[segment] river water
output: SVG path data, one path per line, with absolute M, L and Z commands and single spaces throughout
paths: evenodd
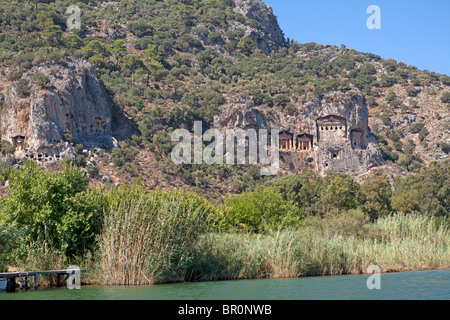
M 381 289 L 368 290 L 367 285 L 368 275 L 353 275 L 297 278 L 293 279 L 273 279 L 186 283 L 146 286 L 115 287 L 111 286 L 82 286 L 80 290 L 70 290 L 66 287 L 47 289 L 41 288 L 37 290 L 19 291 L 12 293 L 0 293 L 0 300 L 32 299 L 37 300 L 60 300 L 64 299 L 75 300 L 117 299 L 140 300 L 274 300 L 343 299 L 347 300 L 398 299 L 404 300 L 417 299 L 437 299 L 450 300 L 450 270 L 434 270 L 432 271 L 406 272 L 381 274 Z

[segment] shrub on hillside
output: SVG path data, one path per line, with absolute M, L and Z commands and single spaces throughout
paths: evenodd
M 117 166 L 117 167 L 121 167 L 125 165 L 125 163 L 134 161 L 138 153 L 138 151 L 130 148 L 129 149 L 121 148 L 115 148 L 112 153 L 112 158 L 113 164 Z
M 22 79 L 18 82 L 16 90 L 17 94 L 21 97 L 27 97 L 30 95 L 31 89 L 30 85 L 29 84 L 29 80 L 25 79 Z
M 43 88 L 45 88 L 49 86 L 51 82 L 49 77 L 44 74 L 40 72 L 38 72 L 33 75 L 33 79 L 37 85 Z
M 440 98 L 443 103 L 450 103 L 450 92 L 444 92 L 441 97 L 442 98 Z

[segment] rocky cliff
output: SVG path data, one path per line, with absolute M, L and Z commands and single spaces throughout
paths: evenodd
M 392 177 L 418 171 L 433 161 L 447 161 L 450 153 L 449 106 L 450 77 L 419 69 L 394 60 L 342 47 L 312 43 L 286 42 L 272 9 L 261 0 L 173 1 L 91 1 L 82 8 L 86 14 L 80 31 L 69 30 L 64 27 L 66 4 L 61 1 L 39 6 L 37 15 L 34 6 L 21 6 L 22 1 L 11 0 L 12 6 L 3 8 L 0 29 L 0 135 L 15 146 L 17 158 L 27 157 L 43 161 L 83 155 L 87 161 L 79 164 L 87 169 L 93 164 L 92 177 L 113 184 L 139 175 L 151 187 L 196 186 L 206 192 L 229 193 L 240 192 L 258 182 L 249 166 L 219 167 L 176 166 L 170 161 L 171 133 L 174 129 L 191 127 L 194 121 L 202 120 L 205 127 L 280 129 L 281 174 L 297 174 L 304 168 L 312 168 L 321 174 L 333 169 L 361 178 L 379 167 Z M 88 150 L 94 147 L 107 148 L 120 146 L 122 150 Z M 47 16 L 54 18 L 44 23 L 37 18 Z M 13 149 L 2 144 L 4 155 Z M 64 62 L 52 62 L 61 57 L 68 57 Z M 87 60 L 73 60 L 69 57 L 82 57 Z M 114 118 L 110 107 L 115 106 Z
M 34 68 L 24 74 L 20 80 L 11 82 L 4 86 L 2 93 L 3 98 L 1 106 L 1 138 L 12 143 L 16 150 L 16 157 L 26 157 L 41 161 L 54 161 L 68 157 L 74 157 L 69 141 L 83 144 L 87 147 L 113 147 L 113 141 L 111 127 L 111 113 L 105 90 L 94 68 L 89 62 L 83 60 L 69 61 L 65 65 L 57 64 L 50 64 Z M 44 86 L 36 83 L 36 73 L 48 81 Z
M 364 98 L 360 92 L 355 91 L 350 93 L 328 92 L 322 99 L 314 98 L 301 105 L 297 105 L 297 113 L 293 115 L 288 115 L 278 108 L 263 108 L 251 106 L 245 101 L 237 101 L 223 106 L 220 115 L 216 116 L 214 122 L 215 126 L 223 131 L 228 128 L 257 129 L 276 129 L 280 131 L 279 143 L 280 151 L 290 155 L 294 159 L 295 167 L 294 171 L 298 172 L 305 168 L 310 168 L 322 173 L 332 169 L 351 174 L 362 174 L 382 163 L 383 157 L 374 137 L 371 133 L 368 124 L 369 112 Z
M 273 12 L 272 8 L 267 5 L 261 0 L 239 0 L 235 2 L 235 6 L 234 11 L 243 15 L 260 23 L 262 27 L 262 30 L 251 26 L 238 23 L 234 23 L 233 28 L 243 30 L 245 31 L 245 36 L 251 38 L 266 55 L 284 43 L 284 35 L 278 24 L 278 22 Z

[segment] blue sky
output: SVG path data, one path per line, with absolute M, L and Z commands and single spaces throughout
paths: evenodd
M 392 58 L 407 64 L 439 73 L 450 75 L 450 0 L 311 0 L 263 0 L 271 6 L 286 37 L 296 40 L 301 43 L 313 42 L 340 46 L 342 44 L 357 51 L 373 53 L 378 55 L 385 59 Z M 381 10 L 381 30 L 369 30 L 366 25 L 366 21 L 372 15 L 367 13 L 367 8 L 371 5 L 378 5 Z

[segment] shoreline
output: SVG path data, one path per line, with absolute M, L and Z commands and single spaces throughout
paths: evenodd
M 149 284 L 105 284 L 100 281 L 95 280 L 89 281 L 81 281 L 81 286 L 90 286 L 113 287 L 136 287 L 155 286 L 172 284 L 191 283 L 191 284 L 196 283 L 215 282 L 232 281 L 255 280 L 264 280 L 287 279 L 295 279 L 317 277 L 331 277 L 351 275 L 371 275 L 370 273 L 346 272 L 348 273 L 334 274 L 306 275 L 304 275 L 297 277 L 280 276 L 276 277 L 251 277 L 235 279 L 219 279 L 215 280 L 193 281 L 192 282 L 186 281 L 170 281 L 161 283 Z M 387 270 L 380 273 L 381 274 L 386 274 L 410 272 L 438 271 L 441 270 L 450 270 L 450 265 L 447 266 L 414 268 L 410 267 L 400 268 L 387 268 Z M 65 284 L 59 286 L 55 285 L 50 285 L 43 279 L 42 279 L 44 283 L 39 285 L 39 288 L 50 289 L 65 287 Z M 35 290 L 34 286 L 31 286 L 29 290 Z
M 169 282 L 153 284 L 131 284 L 127 285 L 123 284 L 110 285 L 104 284 L 100 282 L 81 282 L 81 286 L 85 286 L 124 287 L 137 286 L 141 287 L 146 286 L 155 286 L 171 284 L 190 283 L 216 282 L 229 281 L 253 280 L 276 279 L 295 279 L 315 277 L 329 277 L 351 275 L 371 275 L 368 273 L 364 273 L 348 272 L 350 273 L 336 274 L 308 275 L 297 277 L 263 277 L 235 279 L 226 279 L 212 280 L 198 281 L 186 282 L 188 281 L 180 282 Z M 388 271 L 381 272 L 381 274 L 387 274 L 409 272 L 437 271 L 442 270 L 450 270 L 450 264 L 449 266 L 437 267 L 410 268 L 402 269 L 388 269 Z M 46 288 L 55 288 L 55 286 L 46 286 Z
M 173 284 L 192 283 L 190 284 L 197 283 L 214 282 L 233 281 L 256 280 L 264 280 L 287 279 L 295 279 L 317 277 L 330 277 L 352 275 L 371 275 L 367 273 L 353 273 L 348 273 L 338 274 L 308 275 L 297 277 L 266 277 L 252 278 L 230 279 L 209 280 L 205 281 L 181 282 L 169 282 L 153 284 L 131 284 L 127 285 L 121 284 L 112 285 L 104 284 L 100 282 L 96 281 L 91 281 L 85 282 L 81 281 L 81 287 L 85 286 L 118 287 L 135 287 L 156 286 Z M 444 267 L 433 267 L 415 268 L 411 268 L 390 270 L 380 273 L 383 274 L 387 274 L 409 272 L 437 271 L 442 270 L 450 270 L 450 266 L 446 266 Z M 58 286 L 44 284 L 39 286 L 39 288 L 50 289 L 61 288 L 65 287 L 64 285 Z M 33 285 L 30 290 L 35 290 Z

